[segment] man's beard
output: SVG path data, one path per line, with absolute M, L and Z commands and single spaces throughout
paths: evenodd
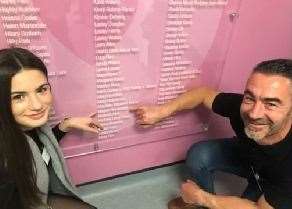
M 259 131 L 254 131 L 250 130 L 246 125 L 244 129 L 245 130 L 245 134 L 250 138 L 257 142 L 261 140 L 268 135 L 270 135 L 268 134 L 272 131 L 270 127 L 266 130 L 267 129 Z
M 245 126 L 244 129 L 246 135 L 250 138 L 257 142 L 261 140 L 267 136 L 271 135 L 277 128 L 271 121 L 261 118 L 254 120 L 250 119 L 248 116 L 244 115 L 243 117 L 244 125 Z M 258 131 L 255 130 L 252 130 L 248 127 L 250 124 L 258 125 L 262 125 L 264 126 L 260 128 L 262 129 Z
M 257 142 L 261 141 L 261 140 L 278 132 L 280 132 L 279 131 L 287 121 L 290 116 L 290 115 L 280 122 L 276 123 L 274 123 L 271 121 L 264 119 L 261 118 L 261 119 L 252 120 L 250 119 L 246 116 L 243 117 L 245 134 L 250 138 Z M 260 125 L 264 125 L 260 131 L 255 131 L 248 128 L 249 123 L 250 124 Z

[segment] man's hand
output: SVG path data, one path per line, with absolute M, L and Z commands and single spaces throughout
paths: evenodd
M 165 112 L 165 108 L 164 110 L 163 106 L 155 105 L 150 105 L 148 106 L 140 106 L 135 108 L 131 108 L 130 111 L 130 112 L 134 113 L 134 114 L 136 118 L 136 123 L 140 125 L 145 128 L 150 126 L 160 121 L 166 117 L 168 116 Z
M 183 199 L 186 203 L 195 204 L 203 206 L 205 205 L 207 196 L 206 195 L 207 193 L 200 188 L 196 183 L 190 180 L 186 180 L 188 181 L 184 183 L 181 186 L 181 194 Z
M 264 195 L 263 195 L 259 198 L 258 202 L 254 202 L 247 199 L 239 198 L 241 197 L 222 195 L 214 195 L 203 190 L 194 182 L 190 180 L 187 180 L 187 182 L 183 183 L 181 187 L 181 194 L 184 202 L 192 204 L 194 204 L 206 207 L 212 209 L 232 209 L 236 208 L 245 209 L 273 209 L 273 208 L 265 199 Z
M 103 127 L 99 124 L 95 118 L 94 118 L 96 114 L 94 114 L 88 117 L 75 117 L 65 118 L 59 125 L 59 129 L 64 132 L 67 132 L 73 129 L 77 129 L 79 130 L 92 132 L 97 133 L 101 130 L 103 130 Z
M 176 98 L 165 103 L 161 105 L 146 105 L 140 106 L 136 108 L 130 108 L 130 112 L 133 112 L 135 115 L 137 120 L 136 122 L 143 127 L 148 127 L 164 119 L 169 116 L 177 113 L 184 110 L 189 110 L 194 108 L 203 103 L 207 108 L 212 109 L 212 105 L 214 100 L 216 96 L 219 92 L 209 88 L 205 87 L 201 87 L 199 88 L 195 88 L 183 93 Z

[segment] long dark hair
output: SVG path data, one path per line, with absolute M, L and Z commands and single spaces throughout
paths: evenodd
M 6 181 L 10 181 L 15 184 L 19 194 L 21 202 L 24 208 L 30 208 L 41 203 L 39 195 L 40 192 L 36 184 L 35 165 L 30 147 L 25 136 L 23 131 L 20 126 L 16 121 L 12 113 L 11 102 L 11 81 L 13 76 L 26 68 L 31 68 L 42 71 L 47 78 L 47 71 L 46 67 L 40 58 L 39 58 L 28 50 L 20 48 L 8 48 L 0 50 L 0 171 L 3 171 L 7 177 Z

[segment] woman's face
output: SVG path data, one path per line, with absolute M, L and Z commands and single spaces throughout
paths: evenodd
M 36 69 L 30 68 L 26 68 L 21 71 L 12 77 L 11 86 L 11 98 L 12 112 L 17 123 L 25 129 L 29 129 L 39 127 L 45 124 L 48 120 L 49 112 L 52 105 L 52 96 L 50 86 L 45 75 L 40 71 Z

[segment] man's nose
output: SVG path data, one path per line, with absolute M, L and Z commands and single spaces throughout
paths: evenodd
M 262 118 L 264 114 L 264 108 L 263 104 L 259 103 L 261 102 L 258 102 L 254 103 L 254 104 L 248 112 L 249 117 L 252 119 Z
M 40 99 L 37 95 L 31 95 L 29 99 L 29 105 L 30 109 L 35 110 L 43 109 L 42 108 L 42 103 Z

